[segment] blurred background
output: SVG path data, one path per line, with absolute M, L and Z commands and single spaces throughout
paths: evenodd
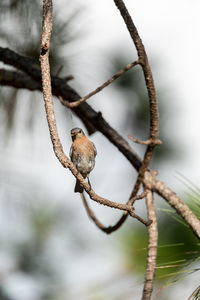
M 147 240 L 146 228 L 131 219 L 115 233 L 107 236 L 94 226 L 88 218 L 79 195 L 73 193 L 75 180 L 69 171 L 62 168 L 54 155 L 49 135 L 41 93 L 0 86 L 0 114 L 1 126 L 0 153 L 0 300 L 45 300 L 88 299 L 93 300 L 140 299 L 143 286 Z M 200 129 L 199 116 L 199 99 L 198 74 L 200 42 L 199 31 L 200 25 L 199 12 L 200 6 L 199 1 L 180 0 L 163 2 L 126 0 L 126 4 L 144 43 L 152 69 L 157 90 L 160 115 L 160 137 L 164 144 L 154 152 L 151 167 L 160 170 L 160 178 L 187 201 L 193 211 L 199 216 L 200 187 L 199 176 L 199 161 L 200 143 L 197 135 Z M 51 69 L 53 74 L 63 77 L 73 75 L 74 79 L 69 83 L 83 96 L 102 83 L 123 67 L 137 58 L 136 52 L 125 26 L 113 1 L 102 0 L 68 1 L 61 0 L 54 3 L 54 23 L 51 46 Z M 162 199 L 156 197 L 159 231 L 158 265 L 154 295 L 154 299 L 187 299 L 199 284 L 199 242 L 183 222 Z M 106 120 L 126 139 L 129 134 L 140 139 L 148 139 L 148 100 L 141 69 L 137 66 L 97 95 L 87 101 L 98 111 L 101 111 Z M 7 47 L 21 54 L 33 57 L 38 60 L 42 17 L 42 1 L 12 0 L 2 0 L 0 4 L 0 41 L 2 47 Z M 95 168 L 91 175 L 92 186 L 98 194 L 114 201 L 125 203 L 129 196 L 137 174 L 126 159 L 100 133 L 96 133 L 89 138 L 95 143 L 98 153 Z M 54 98 L 58 129 L 66 153 L 68 154 L 71 144 L 70 129 L 79 126 L 84 128 L 80 120 Z M 120 212 L 90 202 L 91 206 L 105 225 L 112 225 L 119 219 Z M 137 201 L 136 212 L 146 218 L 144 201 Z M 144 146 L 133 145 L 134 149 L 142 156 L 144 152 Z M 1 64 L 1 68 L 11 68 Z

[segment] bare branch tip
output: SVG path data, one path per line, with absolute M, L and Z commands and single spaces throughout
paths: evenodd
M 148 226 L 146 227 L 150 226 L 153 222 L 153 220 L 148 220 L 146 225 Z
M 143 141 L 139 139 L 137 139 L 129 135 L 128 134 L 128 138 L 132 141 L 138 144 L 145 145 L 151 145 L 149 144 L 156 145 L 161 145 L 162 143 L 162 141 L 158 139 L 150 139 Z

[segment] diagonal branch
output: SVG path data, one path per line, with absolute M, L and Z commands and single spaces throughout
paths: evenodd
M 71 103 L 66 101 L 68 107 L 73 108 L 78 106 L 93 96 L 101 91 L 106 87 L 112 83 L 115 80 L 121 76 L 126 72 L 135 66 L 139 64 L 140 64 L 139 59 L 138 61 L 134 61 L 134 62 L 129 64 L 125 67 L 119 71 L 109 79 L 101 85 L 84 97 L 83 97 L 77 101 L 71 102 Z
M 143 292 L 142 300 L 150 300 L 153 289 L 153 282 L 155 274 L 156 264 L 157 253 L 158 235 L 157 221 L 155 208 L 154 203 L 153 195 L 152 191 L 148 190 L 147 189 L 146 203 L 148 215 L 148 219 L 153 221 L 152 222 L 151 224 L 148 228 L 148 250 L 146 266 L 146 270 L 145 281 L 144 285 Z
M 145 172 L 144 180 L 143 181 L 145 186 L 149 189 L 155 192 L 168 202 L 167 203 L 175 210 L 184 220 L 189 226 L 198 239 L 200 239 L 200 221 L 188 207 L 183 201 L 182 199 L 178 197 L 176 193 L 174 192 L 161 181 L 157 178 L 154 171 L 148 172 L 149 171 Z

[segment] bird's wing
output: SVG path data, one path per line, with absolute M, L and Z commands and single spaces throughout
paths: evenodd
M 94 143 L 92 142 L 94 149 L 94 154 L 96 157 L 97 153 L 97 150 Z
M 69 154 L 71 161 L 72 159 L 72 150 L 73 152 L 72 146 L 71 146 Z

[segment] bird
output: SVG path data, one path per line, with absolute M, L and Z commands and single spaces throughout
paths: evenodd
M 83 177 L 84 178 L 88 178 L 88 182 L 90 185 L 89 177 L 88 177 L 91 171 L 92 171 L 95 165 L 95 158 L 97 154 L 97 151 L 95 146 L 94 143 L 89 140 L 86 136 L 84 132 L 81 128 L 73 128 L 71 131 L 72 142 L 73 142 L 70 149 L 70 158 L 73 163 L 78 171 L 79 172 L 80 172 Z M 76 183 L 74 191 L 75 193 L 80 192 L 78 193 L 83 193 L 83 188 L 78 180 L 76 180 Z

